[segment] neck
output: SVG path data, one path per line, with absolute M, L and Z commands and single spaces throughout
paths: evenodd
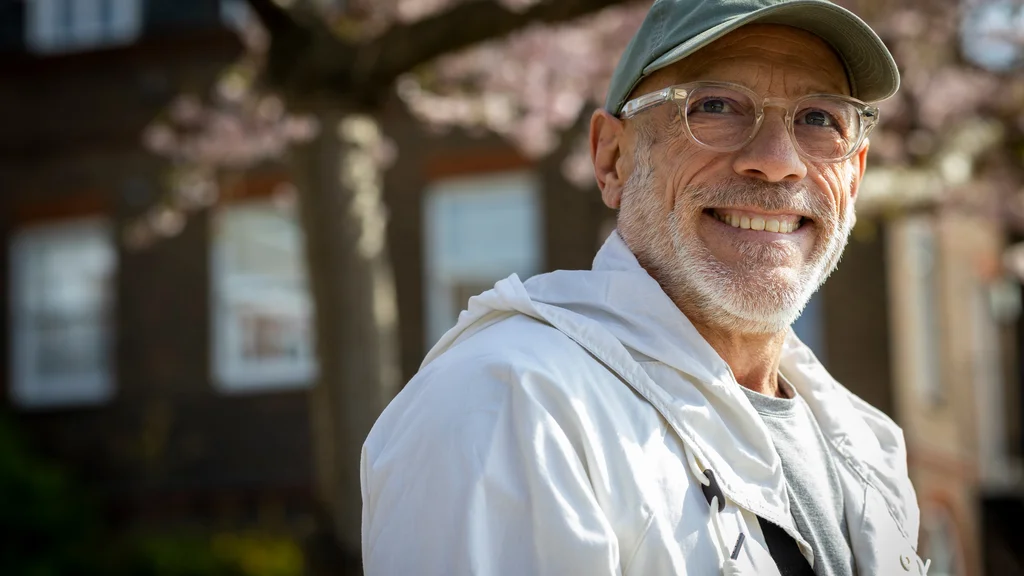
M 696 329 L 729 366 L 739 384 L 755 392 L 772 397 L 782 396 L 778 382 L 778 371 L 782 348 L 786 335 L 785 331 L 774 333 L 743 333 L 725 330 L 700 320 L 699 316 L 692 315 L 682 310 L 693 323 Z
M 768 333 L 723 327 L 720 322 L 712 322 L 705 312 L 714 305 L 704 300 L 688 295 L 684 283 L 669 281 L 670 275 L 663 275 L 657 267 L 646 265 L 643 253 L 631 249 L 641 266 L 656 280 L 665 292 L 703 337 L 729 366 L 739 384 L 755 392 L 772 397 L 789 396 L 780 392 L 778 381 L 778 369 L 781 357 L 781 352 L 788 330 Z

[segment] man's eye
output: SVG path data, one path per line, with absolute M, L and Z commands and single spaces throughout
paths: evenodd
M 719 99 L 706 99 L 697 103 L 693 110 L 698 112 L 720 114 L 734 112 L 733 108 L 727 100 Z
M 803 114 L 801 122 L 808 125 L 824 127 L 834 127 L 836 124 L 831 116 L 825 112 L 818 110 L 810 110 Z

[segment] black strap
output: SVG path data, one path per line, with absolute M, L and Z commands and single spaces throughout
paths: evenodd
M 702 484 L 701 487 L 709 506 L 711 505 L 714 497 L 718 497 L 717 504 L 719 513 L 724 510 L 725 504 L 725 499 L 724 494 L 721 489 L 712 470 L 705 468 L 704 473 L 710 483 L 706 486 Z
M 781 576 L 814 576 L 814 572 L 810 564 L 800 551 L 796 541 L 787 534 L 782 528 L 771 522 L 758 517 L 759 523 L 766 543 L 771 556 L 775 562 Z

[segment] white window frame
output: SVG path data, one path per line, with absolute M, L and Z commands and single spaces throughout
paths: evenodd
M 114 393 L 114 327 L 115 289 L 113 280 L 117 272 L 117 249 L 109 220 L 101 217 L 90 217 L 28 226 L 14 232 L 9 245 L 10 267 L 9 285 L 11 382 L 10 391 L 12 403 L 22 409 L 37 409 L 101 405 L 109 401 Z M 110 277 L 108 303 L 103 312 L 108 318 L 99 328 L 107 342 L 108 357 L 106 363 L 94 372 L 76 374 L 70 377 L 44 377 L 32 369 L 40 343 L 32 324 L 32 318 L 24 304 L 23 294 L 33 289 L 27 274 L 32 256 L 31 243 L 61 241 L 82 242 L 82 235 L 99 234 L 109 239 Z
M 80 51 L 112 46 L 130 44 L 141 35 L 143 20 L 143 2 L 139 0 L 26 0 L 25 40 L 29 51 L 41 54 L 53 54 Z
M 516 272 L 522 280 L 541 271 L 543 255 L 542 209 L 539 184 L 534 173 L 527 171 L 514 171 L 448 178 L 433 182 L 425 192 L 424 213 L 424 257 L 426 281 L 426 305 L 425 340 L 429 349 L 454 323 L 460 310 L 452 300 L 451 291 L 460 283 L 467 282 L 490 285 Z M 513 207 L 525 209 L 525 213 L 518 215 L 522 229 L 519 249 L 497 258 L 480 261 L 459 257 L 446 256 L 448 238 L 458 222 L 449 222 L 445 209 L 445 202 L 455 198 L 460 198 L 479 204 L 510 202 Z M 510 214 L 495 224 L 497 228 L 516 219 L 516 214 Z
M 915 363 L 916 386 L 919 396 L 931 406 L 937 406 L 947 403 L 947 394 L 942 367 L 943 332 L 942 328 L 941 249 L 936 219 L 931 215 L 908 217 L 903 224 L 909 252 L 905 274 L 910 279 L 914 295 L 909 312 L 912 316 L 914 329 L 912 357 Z
M 211 347 L 211 378 L 216 389 L 227 394 L 267 392 L 305 388 L 314 384 L 319 372 L 312 324 L 313 304 L 308 282 L 308 274 L 303 273 L 305 292 L 291 302 L 282 302 L 274 287 L 259 286 L 261 279 L 253 275 L 231 274 L 223 266 L 226 245 L 220 242 L 219 229 L 224 218 L 229 218 L 231 210 L 263 207 L 279 209 L 270 198 L 234 202 L 221 208 L 211 219 L 212 228 L 210 257 Z M 241 352 L 245 336 L 242 321 L 235 312 L 230 291 L 248 292 L 248 300 L 256 301 L 276 299 L 278 305 L 284 305 L 300 316 L 305 315 L 309 322 L 310 338 L 304 349 L 307 353 L 302 362 L 287 360 L 260 360 L 245 359 Z M 296 256 L 301 267 L 305 271 L 302 232 L 299 227 L 296 237 Z

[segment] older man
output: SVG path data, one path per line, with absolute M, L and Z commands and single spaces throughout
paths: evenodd
M 592 117 L 590 141 L 595 175 L 606 205 L 619 209 L 618 226 L 587 271 L 560 271 L 521 282 L 514 275 L 473 300 L 455 328 L 430 352 L 418 374 L 383 414 L 366 441 L 363 457 L 363 554 L 367 574 L 494 575 L 923 574 L 928 568 L 915 553 L 919 514 L 907 474 L 902 433 L 890 420 L 835 382 L 788 327 L 836 265 L 854 222 L 854 205 L 866 166 L 868 135 L 879 117 L 874 102 L 894 94 L 900 81 L 890 54 L 866 24 L 842 8 L 820 0 L 658 0 L 615 70 L 605 108 Z

